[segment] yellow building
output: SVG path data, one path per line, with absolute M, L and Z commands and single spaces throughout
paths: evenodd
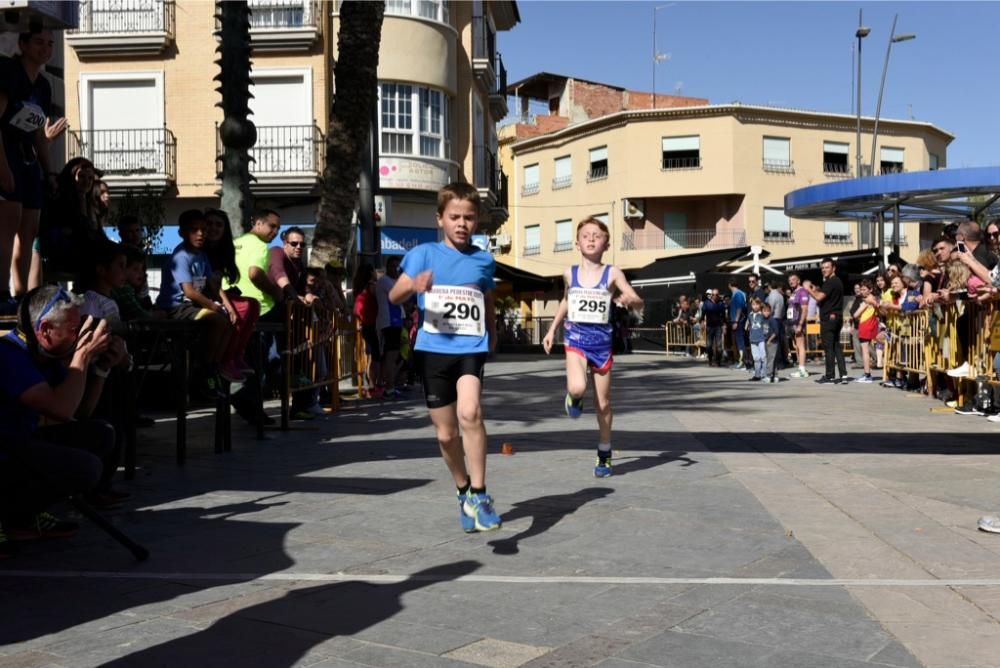
M 218 125 L 222 119 L 216 81 L 215 3 L 195 0 L 80 0 L 80 27 L 66 35 L 66 109 L 71 128 L 68 153 L 87 156 L 104 172 L 113 194 L 151 188 L 163 193 L 168 225 L 185 209 L 217 204 Z M 477 183 L 500 219 L 505 216 L 495 155 L 495 120 L 506 114 L 505 78 L 496 48 L 496 31 L 510 29 L 519 19 L 515 1 L 464 3 L 441 0 L 390 0 L 386 4 L 378 74 L 380 82 L 379 138 L 384 199 L 383 222 L 388 226 L 433 225 L 432 193 L 453 179 Z M 332 95 L 338 21 L 335 3 L 312 0 L 250 0 L 253 77 L 251 109 L 258 133 L 252 168 L 257 204 L 277 208 L 284 224 L 313 224 L 323 162 L 324 141 Z
M 791 220 L 784 214 L 784 194 L 807 185 L 855 177 L 856 116 L 739 104 L 710 105 L 707 100 L 658 96 L 655 110 L 648 95 L 544 73 L 509 86 L 525 102 L 532 97 L 547 102 L 550 112 L 501 129 L 501 142 L 511 185 L 511 217 L 491 241 L 497 260 L 540 275 L 555 276 L 579 259 L 574 245 L 576 221 L 592 215 L 606 222 L 612 231 L 611 249 L 604 259 L 627 269 L 645 266 L 657 258 L 709 249 L 760 245 L 771 253 L 772 260 L 809 254 L 833 254 L 873 244 L 868 238 L 858 239 L 857 224 Z M 875 173 L 945 168 L 947 146 L 955 137 L 928 122 L 880 119 Z M 902 254 L 912 259 L 919 250 L 920 232 L 916 225 L 902 225 Z M 862 119 L 863 160 L 869 162 L 873 118 Z

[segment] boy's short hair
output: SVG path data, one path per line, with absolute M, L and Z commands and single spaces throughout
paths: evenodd
M 275 211 L 275 210 L 267 208 L 259 208 L 254 210 L 251 220 L 254 223 L 272 215 L 280 219 L 280 214 Z
M 126 257 L 126 264 L 128 265 L 136 263 L 141 263 L 145 264 L 146 255 L 139 249 L 121 244 L 124 250 L 124 253 Z
M 771 311 L 772 309 L 771 305 L 767 302 L 761 302 L 762 306 L 761 304 L 762 311 Z
M 859 285 L 862 287 L 866 287 L 870 290 L 874 290 L 874 284 L 872 280 L 868 278 L 864 278 L 859 281 Z
M 476 206 L 477 212 L 481 207 L 481 198 L 476 187 L 468 183 L 455 182 L 446 185 L 439 190 L 437 194 L 437 215 L 443 215 L 445 209 L 450 202 L 455 201 L 466 201 L 472 203 Z
M 181 213 L 178 220 L 179 234 L 184 237 L 194 222 L 199 221 L 205 222 L 205 217 L 203 212 L 198 209 L 190 209 Z
M 588 224 L 592 224 L 598 227 L 610 240 L 610 232 L 608 226 L 602 221 L 592 216 L 578 222 L 576 229 L 576 236 L 578 236 L 581 229 Z
M 753 297 L 751 300 L 751 305 L 763 305 L 765 302 L 758 297 Z

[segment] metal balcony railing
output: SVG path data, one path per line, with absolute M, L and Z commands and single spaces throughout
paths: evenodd
M 508 177 L 501 168 L 499 171 L 499 191 L 497 195 L 497 207 L 505 210 L 509 210 Z
M 85 157 L 106 174 L 104 178 L 149 175 L 161 176 L 170 182 L 176 180 L 176 141 L 172 132 L 165 128 L 140 129 L 80 130 L 69 131 L 71 157 Z
M 531 183 L 527 183 L 523 184 L 522 189 L 522 196 L 527 196 L 537 194 L 540 192 L 540 183 L 536 182 Z
M 729 230 L 717 231 L 712 229 L 692 230 L 663 231 L 658 228 L 650 230 L 632 230 L 623 232 L 621 250 L 652 250 L 737 247 L 746 245 L 746 236 L 744 230 Z
M 762 164 L 764 171 L 780 173 L 794 173 L 794 166 L 793 161 L 789 160 L 771 159 L 763 159 Z
M 531 246 L 524 246 L 523 256 L 530 256 L 539 255 L 541 251 L 540 245 L 535 245 Z
M 249 151 L 250 156 L 254 161 L 249 169 L 255 176 L 269 175 L 311 174 L 318 175 L 323 169 L 323 151 L 325 144 L 323 135 L 319 128 L 313 125 L 299 125 L 295 126 L 257 126 L 257 139 L 255 145 Z M 216 127 L 216 150 L 221 159 L 224 149 Z M 216 167 L 221 174 L 221 161 Z
M 587 179 L 590 181 L 602 180 L 608 178 L 608 167 L 607 163 L 602 165 L 598 165 L 592 166 L 588 171 Z
M 496 36 L 485 16 L 473 16 L 472 20 L 473 36 L 473 60 L 484 60 L 491 64 L 495 62 L 497 54 L 496 49 Z
M 567 175 L 554 178 L 552 182 L 552 189 L 555 190 L 570 187 L 572 184 L 572 175 Z
M 553 250 L 555 252 L 563 252 L 572 250 L 574 246 L 574 241 L 563 241 L 561 242 L 555 242 Z
M 172 36 L 174 32 L 175 6 L 171 0 L 80 0 L 79 9 L 79 28 L 69 31 L 72 34 L 123 34 L 146 33 L 166 33 Z
M 498 196 L 500 192 L 501 181 L 496 156 L 491 149 L 485 146 L 480 145 L 474 147 L 474 185 L 478 188 L 483 189 L 487 189 Z
M 318 27 L 321 13 L 319 3 L 315 0 L 248 0 L 248 5 L 251 11 L 250 21 L 252 29 L 279 29 Z
M 507 83 L 507 72 L 500 53 L 496 53 L 494 70 L 496 74 L 495 83 L 491 91 L 491 95 L 502 96 L 506 97 Z
M 852 235 L 849 233 L 824 233 L 824 243 L 832 245 L 850 245 L 852 242 Z
M 845 163 L 836 163 L 823 162 L 823 169 L 825 174 L 830 175 L 846 176 L 850 175 L 851 170 L 849 165 Z
M 791 243 L 795 241 L 791 230 L 763 230 L 763 237 L 764 241 L 784 243 Z
M 701 163 L 700 156 L 694 157 L 687 157 L 675 158 L 664 156 L 662 159 L 662 170 L 679 169 L 692 169 L 701 167 Z

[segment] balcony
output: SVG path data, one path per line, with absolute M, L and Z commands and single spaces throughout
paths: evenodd
M 507 116 L 509 110 L 507 102 L 507 73 L 500 54 L 497 52 L 495 70 L 496 75 L 495 82 L 489 93 L 489 103 L 492 114 L 495 119 L 499 121 Z
M 587 181 L 590 182 L 608 179 L 608 166 L 605 160 L 604 164 L 592 164 L 588 170 Z
M 173 133 L 165 128 L 143 129 L 73 130 L 68 132 L 69 157 L 84 157 L 90 160 L 96 168 L 104 172 L 104 179 L 112 192 L 136 189 L 152 189 L 165 191 L 176 183 L 176 141 Z
M 495 68 L 497 63 L 496 40 L 495 33 L 484 16 L 473 16 L 472 21 L 473 49 L 472 65 L 474 75 L 482 84 L 486 90 L 492 92 L 496 86 L 496 72 Z
M 537 181 L 532 183 L 527 183 L 523 184 L 521 193 L 523 197 L 526 196 L 537 195 L 540 191 L 540 185 Z
M 321 4 L 315 0 L 249 0 L 248 5 L 251 11 L 250 22 L 251 43 L 255 51 L 309 51 L 318 41 L 320 36 Z
M 848 164 L 841 162 L 824 162 L 823 167 L 824 175 L 829 177 L 850 178 L 851 176 L 851 170 Z
M 81 0 L 79 6 L 79 28 L 66 32 L 66 41 L 81 56 L 118 56 L 123 57 L 160 55 L 173 41 L 175 26 L 175 4 L 170 0 Z
M 553 248 L 553 252 L 564 252 L 573 250 L 575 242 L 571 240 L 572 241 L 556 241 Z
M 778 243 L 794 243 L 794 238 L 791 230 L 769 230 L 765 229 L 763 232 L 763 239 L 765 242 Z
M 670 170 L 699 169 L 702 167 L 700 156 L 684 157 L 669 157 L 665 155 L 662 157 L 661 170 Z
M 249 152 L 251 159 L 250 171 L 255 180 L 251 184 L 251 190 L 255 195 L 289 196 L 315 195 L 321 180 L 325 145 L 324 137 L 319 128 L 313 125 L 294 126 L 257 126 L 257 142 Z M 217 171 L 221 175 L 222 169 L 221 159 L 224 149 L 216 128 Z
M 744 230 L 727 230 L 717 231 L 713 229 L 675 230 L 665 232 L 656 227 L 650 230 L 631 230 L 623 233 L 621 251 L 642 250 L 699 249 L 708 249 L 738 247 L 746 245 L 746 236 Z
M 828 245 L 852 245 L 852 235 L 849 233 L 824 233 L 824 243 Z
M 794 174 L 795 171 L 793 161 L 789 160 L 773 159 L 762 159 L 762 166 L 765 172 L 773 173 Z
M 535 256 L 541 253 L 541 245 L 533 245 L 529 246 L 525 245 L 523 253 L 523 256 Z

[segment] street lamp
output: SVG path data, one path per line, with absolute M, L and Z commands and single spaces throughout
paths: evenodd
M 653 8 L 653 15 L 652 32 L 653 40 L 652 63 L 652 98 L 651 109 L 655 109 L 656 91 L 656 67 L 658 63 L 667 60 L 671 57 L 669 53 L 660 53 L 657 48 L 656 35 L 656 11 L 673 6 L 675 3 L 664 4 Z
M 860 143 L 861 139 L 861 66 L 862 40 L 869 35 L 871 29 L 862 24 L 862 12 L 864 11 L 859 9 L 859 24 L 855 34 L 858 41 L 857 50 L 857 73 L 856 80 L 857 90 L 856 94 L 857 114 L 856 159 L 856 178 L 860 178 L 862 174 L 861 170 L 862 160 L 861 147 Z
M 888 64 L 892 46 L 894 43 L 912 40 L 916 38 L 914 33 L 895 34 L 895 29 L 899 14 L 895 14 L 886 53 L 881 80 L 873 131 L 873 137 L 871 158 L 873 174 L 880 113 Z M 899 243 L 900 227 L 897 208 L 897 214 L 894 218 L 893 239 L 894 253 L 898 255 L 899 249 Z M 884 235 L 884 231 L 880 230 L 880 238 Z M 884 228 L 884 219 L 881 226 Z

